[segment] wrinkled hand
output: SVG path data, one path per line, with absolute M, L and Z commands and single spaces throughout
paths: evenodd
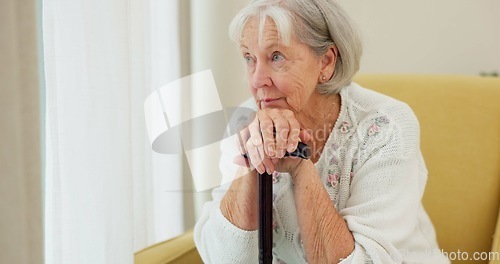
M 241 156 L 235 157 L 235 163 L 242 166 L 253 167 L 260 173 L 266 172 L 271 175 L 274 171 L 292 173 L 303 159 L 293 157 L 285 157 L 285 152 L 293 152 L 297 147 L 299 141 L 306 142 L 310 139 L 310 136 L 305 130 L 301 129 L 300 125 L 293 112 L 287 109 L 278 109 L 272 108 L 259 110 L 251 124 L 240 132 L 239 143 L 240 150 L 242 154 L 246 153 L 248 160 Z

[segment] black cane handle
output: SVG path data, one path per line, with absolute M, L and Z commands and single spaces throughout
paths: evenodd
M 304 143 L 300 142 L 299 142 L 296 150 L 290 153 L 286 152 L 285 156 L 292 156 L 299 157 L 303 159 L 309 159 L 311 156 L 311 151 L 309 146 Z
M 308 159 L 312 156 L 311 155 L 310 147 L 304 143 L 300 142 L 299 142 L 296 149 L 292 152 L 286 152 L 284 156 L 288 156 L 299 157 L 303 159 Z M 246 153 L 245 153 L 241 155 L 245 158 L 248 158 L 248 154 Z

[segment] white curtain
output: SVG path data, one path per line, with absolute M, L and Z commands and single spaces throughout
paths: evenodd
M 46 264 L 71 263 L 132 263 L 135 251 L 183 232 L 182 156 L 156 154 L 152 152 L 146 134 L 143 106 L 144 99 L 154 90 L 166 83 L 180 77 L 180 66 L 178 32 L 178 1 L 146 0 L 43 0 L 43 31 L 46 83 L 46 139 L 47 163 L 45 189 L 45 246 Z

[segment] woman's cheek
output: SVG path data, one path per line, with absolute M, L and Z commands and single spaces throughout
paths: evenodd
M 247 75 L 247 86 L 251 94 L 255 97 L 256 95 L 257 89 L 253 88 L 253 86 L 250 78 L 252 77 L 249 75 Z
M 288 72 L 290 68 L 289 64 L 284 62 L 273 63 L 272 67 L 275 72 L 282 73 Z

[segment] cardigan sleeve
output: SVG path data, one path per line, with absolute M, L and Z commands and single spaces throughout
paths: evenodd
M 258 263 L 258 231 L 248 231 L 240 229 L 231 223 L 222 213 L 220 209 L 220 202 L 229 187 L 230 183 L 220 186 L 212 190 L 213 200 L 204 204 L 202 213 L 195 226 L 194 231 L 194 238 L 195 244 L 205 264 L 206 263 Z M 234 157 L 229 157 L 230 151 L 224 151 L 230 143 L 226 141 L 221 144 L 222 156 L 220 162 L 220 169 L 223 178 L 230 179 L 237 173 L 231 165 Z
M 219 206 L 220 202 L 210 202 L 210 204 L 206 204 L 201 217 L 195 226 L 194 235 L 195 244 L 205 264 L 206 263 L 258 263 L 258 242 L 257 231 L 246 231 L 238 228 L 228 221 L 221 212 Z
M 355 248 L 349 257 L 340 263 L 400 263 L 404 262 L 427 263 L 447 263 L 438 253 L 426 251 L 436 247 L 419 229 L 419 210 L 424 210 L 420 207 L 427 177 L 427 171 L 421 155 L 419 144 L 419 128 L 418 121 L 409 107 L 405 105 L 400 105 L 379 118 L 368 118 L 360 124 L 357 134 L 360 144 L 357 155 L 359 161 L 354 168 L 349 197 L 345 207 L 338 212 L 345 220 L 355 240 Z M 422 252 L 411 252 L 413 256 L 405 255 L 405 248 L 418 249 Z M 419 245 L 410 244 L 406 241 L 419 241 Z M 385 123 L 379 125 L 381 119 Z M 417 239 L 408 239 L 418 237 Z

